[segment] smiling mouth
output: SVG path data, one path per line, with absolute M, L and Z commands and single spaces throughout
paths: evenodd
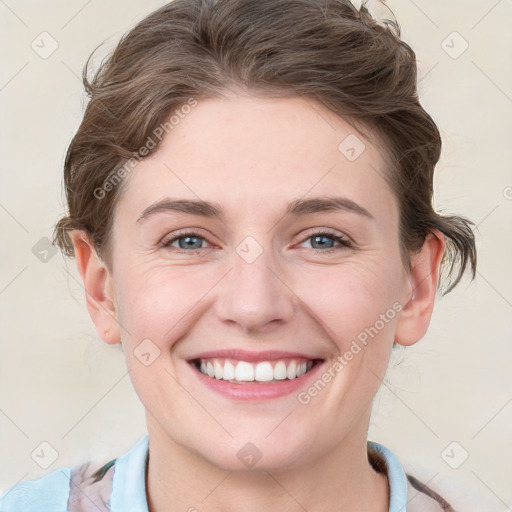
M 213 379 L 222 380 L 232 383 L 239 384 L 263 383 L 268 384 L 298 379 L 309 372 L 315 366 L 324 361 L 320 359 L 289 358 L 280 360 L 253 362 L 224 358 L 212 358 L 210 359 L 193 359 L 190 362 L 199 372 Z

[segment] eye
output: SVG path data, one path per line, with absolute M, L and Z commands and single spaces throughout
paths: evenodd
M 162 247 L 170 248 L 174 248 L 179 252 L 193 252 L 194 249 L 198 250 L 207 249 L 203 247 L 199 247 L 201 244 L 200 240 L 205 240 L 207 239 L 196 232 L 182 232 L 184 233 L 179 233 L 171 238 L 163 241 L 161 244 Z M 171 245 L 177 241 L 178 243 L 178 247 Z
M 318 231 L 310 234 L 304 241 L 312 240 L 312 244 L 319 244 L 321 248 L 312 247 L 315 251 L 323 253 L 331 253 L 338 250 L 343 250 L 349 248 L 354 248 L 353 244 L 345 237 L 333 232 L 327 231 Z M 326 240 L 331 239 L 340 244 L 340 246 L 336 247 L 326 247 Z
M 319 244 L 320 248 L 312 247 L 313 250 L 320 253 L 331 253 L 338 250 L 342 250 L 354 247 L 348 238 L 333 232 L 324 230 L 309 234 L 302 243 L 311 239 L 313 244 Z M 164 240 L 160 245 L 165 248 L 171 248 L 182 253 L 190 253 L 208 249 L 208 247 L 201 247 L 203 241 L 207 241 L 206 238 L 197 232 L 188 231 L 176 234 L 171 238 Z M 325 241 L 330 239 L 340 244 L 336 247 L 327 246 Z M 178 248 L 174 245 L 178 241 Z

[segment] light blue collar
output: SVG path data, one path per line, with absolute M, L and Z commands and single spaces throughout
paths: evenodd
M 389 484 L 390 492 L 390 499 L 389 512 L 406 512 L 407 502 L 408 485 L 406 476 L 401 464 L 393 453 L 386 447 L 376 442 L 368 441 L 368 450 L 380 455 L 384 463 Z
M 149 436 L 146 435 L 136 443 L 132 449 L 117 459 L 115 463 L 115 469 L 113 477 L 113 485 L 110 503 L 110 508 L 111 512 L 149 512 L 147 506 L 145 476 L 145 469 L 149 446 Z

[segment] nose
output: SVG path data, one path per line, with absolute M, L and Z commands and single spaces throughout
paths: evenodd
M 264 250 L 255 261 L 250 262 L 235 252 L 232 261 L 231 269 L 220 283 L 216 303 L 216 311 L 218 316 L 222 321 L 235 324 L 246 334 L 262 333 L 269 332 L 279 326 L 289 322 L 294 313 L 297 302 L 297 298 L 291 289 L 287 286 L 285 273 L 282 268 L 273 257 L 270 250 Z

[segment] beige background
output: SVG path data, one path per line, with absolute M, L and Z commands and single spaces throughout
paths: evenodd
M 80 121 L 85 99 L 79 78 L 85 59 L 106 38 L 105 53 L 127 29 L 164 2 L 154 0 L 142 2 L 85 0 L 32 2 L 27 0 L 0 0 L 0 29 L 3 39 L 0 81 L 2 184 L 0 191 L 0 219 L 2 230 L 0 285 L 2 356 L 0 360 L 0 492 L 20 481 L 40 477 L 57 468 L 93 458 L 106 461 L 127 451 L 145 432 L 144 412 L 129 380 L 120 346 L 108 346 L 99 341 L 85 306 L 84 293 L 73 260 L 66 262 L 60 254 L 48 253 L 46 264 L 32 252 L 34 246 L 41 248 L 63 210 L 62 167 L 65 151 Z M 512 451 L 511 447 L 512 421 L 511 337 L 512 285 L 510 263 L 512 252 L 512 75 L 510 71 L 512 0 L 445 1 L 441 0 L 398 0 L 389 2 L 402 26 L 403 36 L 417 52 L 420 74 L 420 94 L 423 104 L 439 124 L 445 143 L 436 178 L 436 208 L 468 216 L 476 223 L 480 266 L 474 283 L 466 279 L 458 289 L 437 301 L 429 333 L 420 343 L 404 352 L 402 363 L 389 371 L 390 385 L 380 392 L 371 428 L 371 438 L 391 448 L 408 468 L 413 468 L 434 486 L 451 477 L 489 501 L 495 511 L 512 508 Z M 55 449 L 59 457 L 45 470 L 30 457 L 44 440 Z M 51 49 L 49 36 L 39 36 L 45 30 L 59 43 L 55 53 L 44 59 L 31 48 L 45 38 L 45 50 Z M 461 462 L 466 451 L 470 457 L 457 469 L 451 468 Z

